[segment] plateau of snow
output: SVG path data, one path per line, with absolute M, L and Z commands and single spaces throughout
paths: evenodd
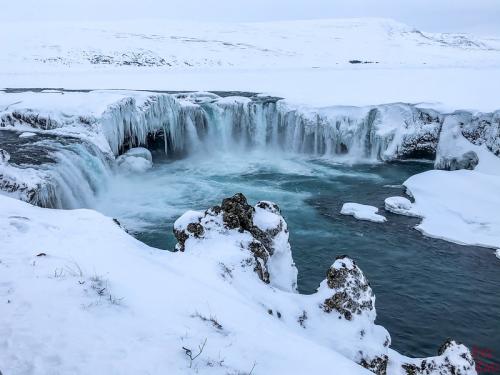
M 15 22 L 0 24 L 0 85 L 5 88 L 35 87 L 77 89 L 121 89 L 250 91 L 285 97 L 291 102 L 313 106 L 350 105 L 362 106 L 396 102 L 425 103 L 441 110 L 470 109 L 489 111 L 498 109 L 495 89 L 500 83 L 500 37 L 480 38 L 464 34 L 428 33 L 389 19 L 343 19 L 234 24 L 193 23 L 151 20 L 101 23 L 24 23 L 16 18 Z

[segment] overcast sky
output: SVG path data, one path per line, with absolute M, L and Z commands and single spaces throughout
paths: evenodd
M 100 21 L 112 19 L 151 18 L 194 20 L 203 20 L 219 22 L 240 21 L 263 21 L 299 19 L 362 17 L 386 17 L 395 19 L 426 31 L 474 32 L 485 34 L 500 34 L 500 0 L 244 0 L 85 0 L 1 0 L 0 21 L 12 21 L 17 19 L 38 20 L 55 20 L 63 18 L 70 20 L 91 19 Z

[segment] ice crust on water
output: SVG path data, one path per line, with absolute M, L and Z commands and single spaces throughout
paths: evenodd
M 377 213 L 379 208 L 373 206 L 354 203 L 348 202 L 350 203 L 344 203 L 340 213 L 344 215 L 349 215 L 354 217 L 359 220 L 364 220 L 381 223 L 387 221 L 385 217 Z

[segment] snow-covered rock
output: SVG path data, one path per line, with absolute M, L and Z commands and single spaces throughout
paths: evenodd
M 283 290 L 290 291 L 296 291 L 297 277 L 297 270 L 293 261 L 288 240 L 288 231 L 286 223 L 282 217 L 278 206 L 271 202 L 264 201 L 258 202 L 255 207 L 250 206 L 243 194 L 239 193 L 232 197 L 224 199 L 221 205 L 213 207 L 203 213 L 189 210 L 174 223 L 174 234 L 178 241 L 176 249 L 182 251 L 193 251 L 207 240 L 217 240 L 223 242 L 236 242 L 241 249 L 239 263 L 243 267 L 251 266 L 261 280 Z
M 388 348 L 391 342 L 390 336 L 386 330 L 374 324 L 376 316 L 375 307 L 375 297 L 367 279 L 353 260 L 346 256 L 339 256 L 327 272 L 327 277 L 320 285 L 314 299 L 323 299 L 319 304 L 320 308 L 327 314 L 333 314 L 339 319 L 352 323 L 348 330 L 354 335 L 357 329 L 360 338 L 357 354 L 347 349 L 344 353 L 366 368 L 377 374 L 385 374 L 388 362 Z
M 384 204 L 385 202 L 385 209 L 390 212 L 403 215 L 410 216 L 420 216 L 415 210 L 412 205 L 411 201 L 407 198 L 399 196 L 390 197 L 385 199 Z
M 500 176 L 477 171 L 459 170 L 451 172 L 447 171 L 433 170 L 410 177 L 404 184 L 415 200 L 410 212 L 416 212 L 424 219 L 416 228 L 428 236 L 444 239 L 458 243 L 496 248 L 500 247 L 500 196 Z M 500 159 L 496 167 L 500 169 Z
M 150 151 L 142 147 L 137 147 L 129 150 L 125 153 L 116 158 L 116 162 L 120 169 L 123 171 L 131 173 L 140 173 L 152 168 L 153 165 L 152 160 L 152 156 Z
M 465 346 L 454 341 L 448 338 L 438 350 L 438 356 L 421 359 L 417 359 L 405 360 L 396 356 L 394 360 L 389 367 L 389 373 L 396 370 L 394 367 L 402 367 L 404 371 L 399 373 L 407 375 L 450 375 L 477 374 L 474 360 L 470 352 Z
M 387 220 L 383 215 L 377 214 L 378 208 L 373 206 L 360 204 L 356 203 L 344 203 L 340 213 L 344 215 L 350 215 L 354 217 L 359 220 L 364 220 L 381 223 Z

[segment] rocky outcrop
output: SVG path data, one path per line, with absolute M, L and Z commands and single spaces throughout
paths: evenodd
M 174 225 L 174 234 L 178 242 L 175 248 L 179 251 L 188 251 L 193 243 L 218 237 L 222 241 L 236 241 L 248 256 L 242 262 L 246 265 L 251 265 L 259 278 L 265 283 L 271 284 L 285 290 L 295 291 L 297 271 L 292 259 L 290 247 L 288 241 L 288 231 L 284 220 L 277 205 L 271 202 L 261 201 L 254 207 L 248 204 L 246 197 L 239 193 L 231 197 L 223 199 L 222 203 L 203 212 L 189 211 L 179 218 Z
M 477 374 L 475 367 L 475 363 L 470 351 L 465 346 L 454 341 L 454 340 L 449 339 L 438 349 L 438 356 L 423 359 L 415 360 L 410 363 L 404 363 L 401 365 L 406 375 L 468 375 Z
M 376 316 L 375 305 L 375 296 L 368 281 L 353 259 L 344 255 L 337 257 L 327 273 L 325 282 L 320 287 L 319 293 L 327 296 L 320 305 L 321 310 L 329 314 L 335 313 L 339 319 L 353 322 L 353 327 L 360 325 L 360 348 L 353 359 L 364 367 L 377 374 L 386 375 L 389 357 L 388 350 L 391 340 L 389 334 L 382 328 L 376 330 L 375 321 Z
M 375 298 L 372 290 L 366 278 L 354 261 L 346 256 L 339 256 L 327 272 L 326 282 L 328 286 L 332 291 L 332 296 L 326 299 L 323 304 L 323 311 L 328 312 L 335 311 L 341 315 L 345 320 L 352 320 L 354 315 L 358 315 L 365 314 L 370 315 L 374 310 L 374 304 Z

